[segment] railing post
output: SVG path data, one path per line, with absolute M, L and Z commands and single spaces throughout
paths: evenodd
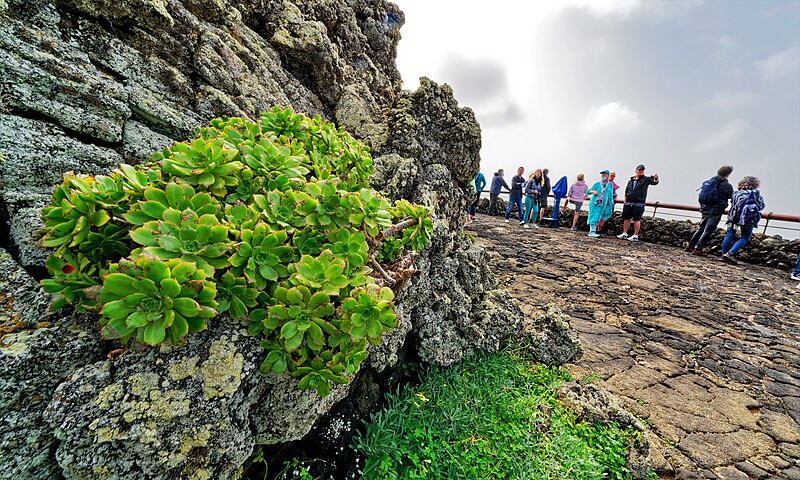
M 764 225 L 764 229 L 762 233 L 766 235 L 766 232 L 768 227 L 769 221 L 773 213 L 774 212 L 769 212 L 766 216 L 766 220 Z
M 652 218 L 654 218 L 656 217 L 656 213 L 659 203 L 659 201 L 655 201 L 653 207 L 654 208 Z

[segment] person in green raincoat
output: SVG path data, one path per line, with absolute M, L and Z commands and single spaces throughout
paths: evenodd
M 587 191 L 587 195 L 590 195 L 589 202 L 589 211 L 587 223 L 589 224 L 589 236 L 595 238 L 600 236 L 596 231 L 598 224 L 601 220 L 605 221 L 612 216 L 614 203 L 614 191 L 613 184 L 609 179 L 609 171 L 604 169 L 601 173 L 601 181 L 597 182 Z

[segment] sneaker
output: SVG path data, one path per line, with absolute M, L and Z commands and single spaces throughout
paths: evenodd
M 693 253 L 695 249 L 695 247 L 694 247 L 690 245 L 690 246 L 685 247 L 684 251 L 691 253 Z
M 530 227 L 531 229 L 530 224 L 524 223 L 523 226 L 523 228 L 529 229 Z
M 618 240 L 619 239 L 628 239 L 628 234 L 625 232 L 621 233 L 623 234 L 617 235 Z
M 800 274 L 796 273 L 792 273 L 790 276 L 791 279 L 793 280 L 800 281 Z
M 731 255 L 727 253 L 726 253 L 722 255 L 722 259 L 725 261 L 734 265 L 738 265 L 738 261 Z
M 507 217 L 504 221 L 507 223 L 509 223 L 509 219 Z
M 519 224 L 520 225 L 524 225 L 527 224 L 523 221 L 520 221 Z
M 539 225 L 534 223 L 535 224 L 532 224 L 534 229 L 535 228 L 537 229 L 541 227 Z
M 703 250 L 697 249 L 693 249 L 692 254 L 695 255 L 703 257 L 707 257 L 708 255 L 708 253 L 701 251 Z
M 639 240 L 639 239 L 638 235 L 633 235 L 630 237 L 626 239 L 632 242 L 638 242 Z
M 571 229 L 569 230 L 573 231 L 577 231 L 577 228 L 575 227 L 571 227 Z
M 601 236 L 595 232 L 591 232 L 587 235 L 590 237 L 594 238 L 598 238 Z

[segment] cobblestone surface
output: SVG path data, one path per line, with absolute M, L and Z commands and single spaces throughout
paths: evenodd
M 531 315 L 547 303 L 554 303 L 572 317 L 572 325 L 579 333 L 585 354 L 578 363 L 567 366 L 576 379 L 598 383 L 622 399 L 627 409 L 650 424 L 655 466 L 662 479 L 773 479 L 800 478 L 800 290 L 785 271 L 750 265 L 731 266 L 714 257 L 698 258 L 675 248 L 642 242 L 634 243 L 607 237 L 596 240 L 567 229 L 522 229 L 516 222 L 504 223 L 501 217 L 478 216 L 479 220 L 465 230 L 490 252 L 490 267 L 500 285 L 521 302 L 526 315 Z

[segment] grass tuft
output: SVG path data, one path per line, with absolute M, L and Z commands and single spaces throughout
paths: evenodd
M 422 372 L 420 384 L 403 388 L 387 396 L 386 407 L 372 416 L 364 431 L 354 438 L 353 448 L 366 456 L 363 479 L 571 479 L 628 479 L 632 476 L 625 466 L 626 450 L 639 434 L 633 430 L 624 430 L 615 425 L 595 425 L 581 422 L 557 400 L 557 385 L 571 379 L 566 372 L 533 363 L 514 350 L 495 354 L 478 354 L 448 368 L 430 368 Z

